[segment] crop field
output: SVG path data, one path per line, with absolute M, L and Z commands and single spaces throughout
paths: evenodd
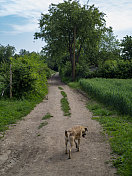
M 90 95 L 95 97 L 96 99 L 102 103 L 103 103 L 112 107 L 120 113 L 132 116 L 132 79 L 109 79 L 96 78 L 92 79 L 82 79 L 79 81 L 80 87 L 81 85 L 82 89 Z

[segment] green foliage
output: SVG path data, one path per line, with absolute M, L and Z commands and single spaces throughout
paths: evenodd
M 63 91 L 61 91 L 62 96 L 65 98 L 67 97 L 67 94 Z
M 110 60 L 106 61 L 103 65 L 102 64 L 99 68 L 94 74 L 95 77 L 110 78 L 114 78 L 125 79 L 132 78 L 132 61 L 125 60 L 127 61 L 121 60 Z
M 132 37 L 127 35 L 128 36 L 124 37 L 121 43 L 122 51 L 122 56 L 124 60 L 132 60 Z
M 61 100 L 61 107 L 64 113 L 64 116 L 70 116 L 71 115 L 70 110 L 69 101 L 68 103 L 67 94 L 63 91 L 61 91 L 61 93 L 63 97 Z
M 66 61 L 66 63 L 65 64 L 61 64 L 61 66 L 59 68 L 59 74 L 61 77 L 62 81 L 66 82 L 71 81 L 72 81 L 72 66 L 70 61 Z
M 71 113 L 69 111 L 70 109 L 69 104 L 67 98 L 62 98 L 61 101 L 61 106 L 64 113 L 64 116 L 70 116 Z
M 42 119 L 42 120 L 51 119 L 49 118 L 54 117 L 49 113 L 47 113 Z
M 49 63 L 51 64 L 51 60 L 57 64 L 59 68 L 60 76 L 61 74 L 62 79 L 69 77 L 69 78 L 73 76 L 72 71 L 74 70 L 73 68 L 73 64 L 74 42 L 75 40 L 75 51 L 76 63 L 79 63 L 81 53 L 82 51 L 84 55 L 84 51 L 88 54 L 91 50 L 92 47 L 92 54 L 96 49 L 97 51 L 97 45 L 100 40 L 101 34 L 106 30 L 105 26 L 104 13 L 100 12 L 99 12 L 98 8 L 96 8 L 93 6 L 86 6 L 88 5 L 81 6 L 78 1 L 74 1 L 68 0 L 58 4 L 52 4 L 49 8 L 49 13 L 47 14 L 41 14 L 40 25 L 40 32 L 35 33 L 35 39 L 41 38 L 45 40 L 47 44 L 44 48 L 44 49 L 49 57 L 50 61 Z M 80 66 L 77 66 L 77 71 L 79 74 L 79 78 L 80 76 L 80 70 L 81 70 Z M 96 55 L 95 53 L 94 56 Z M 66 67 L 68 66 L 69 68 Z
M 103 103 L 111 106 L 120 112 L 120 113 L 132 115 L 132 80 L 130 79 L 126 80 L 110 79 L 101 79 L 97 78 L 95 79 L 81 79 L 79 82 L 81 87 L 92 96 L 96 97 L 97 100 Z
M 47 84 L 46 73 L 48 69 L 46 64 L 40 59 L 40 56 L 34 53 L 29 55 L 25 55 L 22 57 L 18 57 L 17 59 L 13 58 L 11 59 L 12 61 L 13 82 L 13 96 L 21 98 L 23 96 L 25 96 L 29 98 L 33 98 L 34 95 L 41 96 L 39 97 L 44 97 L 47 93 Z
M 1 88 L 0 93 L 1 97 L 0 95 L 1 98 L 2 94 L 5 96 L 9 96 L 9 81 L 10 77 L 9 73 L 10 67 L 10 63 L 9 62 L 5 62 L 5 61 L 1 63 L 0 72 L 0 78 L 1 76 L 0 81 L 1 86 L 2 90 Z
M 10 57 L 14 55 L 15 49 L 13 46 L 8 45 L 6 46 L 0 45 L 0 63 L 5 62 L 10 62 Z
M 68 84 L 71 88 L 76 89 L 80 89 L 80 85 L 79 82 L 69 82 Z
M 3 91 L 5 86 L 4 83 L 4 78 L 1 74 L 0 77 L 0 96 L 2 96 L 2 91 Z
M 63 88 L 62 87 L 58 87 L 58 89 L 63 90 Z
M 110 28 L 108 28 L 102 36 L 100 41 L 99 44 L 99 52 L 97 56 L 98 58 L 98 60 L 96 64 L 103 64 L 105 61 L 110 60 L 116 60 L 120 58 L 120 47 L 119 49 L 120 45 L 118 38 L 117 40 L 113 33 L 111 26 Z
M 87 78 L 89 74 L 89 65 L 84 61 L 85 62 L 77 63 L 76 66 L 76 74 L 75 72 L 76 76 L 76 80 L 79 80 L 81 78 Z

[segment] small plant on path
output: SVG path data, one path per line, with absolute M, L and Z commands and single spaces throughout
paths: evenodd
M 58 89 L 63 90 L 63 88 L 62 87 L 58 87 Z
M 42 127 L 47 125 L 49 123 L 46 121 L 44 122 L 43 122 L 39 125 L 38 129 L 41 129 Z
M 49 118 L 54 117 L 49 113 L 47 113 L 42 119 L 42 120 L 51 119 Z

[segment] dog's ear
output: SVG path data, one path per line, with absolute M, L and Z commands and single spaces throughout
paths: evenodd
M 88 131 L 88 128 L 85 127 L 85 131 Z

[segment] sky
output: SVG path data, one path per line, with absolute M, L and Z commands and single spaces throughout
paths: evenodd
M 39 32 L 39 20 L 41 16 L 41 13 L 48 13 L 49 5 L 52 3 L 57 4 L 63 2 L 63 0 L 0 0 L 0 44 L 6 46 L 9 44 L 10 46 L 14 46 L 16 49 L 16 53 L 19 53 L 20 49 L 24 49 L 31 52 L 33 51 L 38 52 L 40 52 L 42 48 L 45 44 L 41 39 L 35 40 L 34 39 L 34 34 L 35 32 Z M 89 6 L 90 5 L 95 5 L 95 7 L 98 7 L 100 11 L 105 13 L 106 25 L 107 27 L 111 26 L 113 28 L 114 34 L 120 40 L 127 35 L 132 36 L 132 0 L 89 0 Z M 88 1 L 86 0 L 80 0 L 81 5 L 82 4 L 86 4 Z

